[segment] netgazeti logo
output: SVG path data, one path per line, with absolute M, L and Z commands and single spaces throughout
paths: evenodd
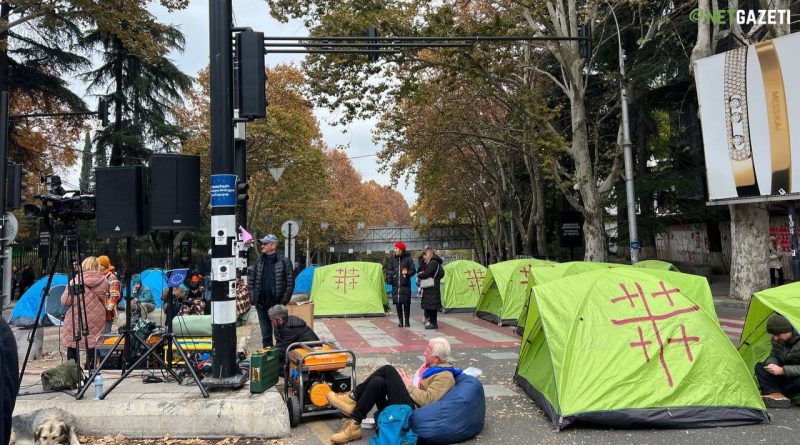
M 689 17 L 692 22 L 702 22 L 707 24 L 720 25 L 735 23 L 742 25 L 764 25 L 787 24 L 791 23 L 791 13 L 789 9 L 773 10 L 749 10 L 723 9 L 715 11 L 708 11 L 704 12 L 696 8 L 689 12 Z

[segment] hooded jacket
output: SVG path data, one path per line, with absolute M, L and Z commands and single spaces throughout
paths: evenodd
M 103 332 L 106 319 L 106 311 L 105 304 L 110 285 L 104 273 L 100 271 L 83 271 L 84 293 L 84 306 L 80 312 L 85 313 L 89 331 L 88 340 L 88 348 L 91 349 L 95 347 L 98 338 Z M 62 347 L 71 348 L 76 347 L 73 337 L 73 324 L 78 328 L 78 320 L 73 299 L 68 293 L 69 285 L 62 294 L 61 303 L 69 308 L 66 313 L 60 342 Z M 82 337 L 79 344 L 80 348 L 84 348 L 85 341 Z M 69 284 L 76 284 L 72 279 Z
M 278 349 L 281 364 L 285 363 L 286 352 L 288 347 L 293 343 L 306 341 L 319 341 L 318 337 L 312 329 L 307 325 L 303 319 L 293 315 L 289 315 L 284 324 L 280 327 L 275 329 L 274 333 L 276 341 L 276 349 Z
M 387 267 L 386 278 L 386 284 L 392 285 L 392 298 L 394 304 L 406 303 L 410 303 L 411 289 L 411 279 L 416 273 L 416 271 L 413 260 L 407 251 L 403 251 L 399 256 L 392 256 Z M 405 269 L 405 275 L 403 272 Z
M 424 270 L 421 270 L 417 276 L 420 280 L 432 277 L 434 278 L 434 286 L 429 288 L 422 288 L 421 308 L 425 310 L 439 310 L 441 307 L 441 299 L 440 280 L 444 277 L 445 273 L 442 259 L 435 254 L 426 264 Z

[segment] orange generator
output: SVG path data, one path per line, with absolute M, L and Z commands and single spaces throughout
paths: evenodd
M 287 348 L 285 373 L 284 378 L 284 399 L 288 409 L 291 428 L 297 426 L 302 418 L 328 414 L 337 413 L 338 410 L 329 405 L 327 399 L 327 393 L 333 391 L 338 393 L 351 391 L 356 385 L 356 378 L 355 367 L 356 359 L 353 351 L 342 349 L 330 342 L 315 341 L 294 343 Z

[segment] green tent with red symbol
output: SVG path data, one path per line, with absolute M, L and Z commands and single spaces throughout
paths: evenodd
M 371 316 L 385 316 L 384 306 L 388 306 L 388 299 L 384 282 L 383 268 L 381 264 L 372 262 L 343 262 L 317 268 L 314 272 L 310 297 L 314 304 L 314 317 L 348 317 Z
M 728 426 L 756 423 L 767 420 L 765 408 L 750 371 L 718 324 L 712 301 L 696 294 L 691 281 L 683 281 L 681 275 L 663 271 L 661 276 L 633 268 L 616 268 L 573 275 L 534 287 L 514 381 L 525 390 L 547 414 L 558 430 L 573 424 L 599 425 L 616 428 L 675 428 Z
M 516 325 L 524 305 L 530 270 L 536 265 L 554 264 L 547 261 L 535 259 L 517 259 L 493 264 L 489 266 L 484 279 L 481 294 L 476 307 L 475 314 L 481 318 L 502 325 Z
M 476 262 L 468 260 L 457 260 L 444 265 L 445 275 L 441 282 L 441 303 L 443 312 L 473 312 L 479 300 L 483 283 L 486 273 L 486 267 Z

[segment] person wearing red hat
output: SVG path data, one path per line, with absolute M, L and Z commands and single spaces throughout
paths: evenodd
M 394 254 L 388 265 L 386 275 L 386 283 L 392 285 L 392 299 L 396 307 L 399 321 L 398 327 L 410 327 L 411 280 L 416 273 L 416 271 L 413 260 L 410 255 L 406 250 L 406 245 L 401 241 L 397 241 L 394 246 Z

